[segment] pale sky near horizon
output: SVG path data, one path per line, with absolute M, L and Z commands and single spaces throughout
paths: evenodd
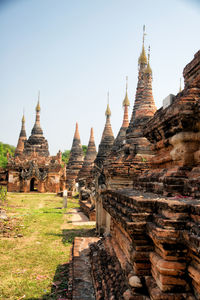
M 98 147 L 105 123 L 105 113 L 107 102 L 107 90 L 110 94 L 111 122 L 115 137 L 121 125 L 123 113 L 122 104 L 125 94 L 125 77 L 129 76 L 128 93 L 131 104 L 129 111 L 130 116 L 133 108 L 137 82 L 138 68 L 137 64 L 142 45 L 142 27 L 146 25 L 145 47 L 151 46 L 151 65 L 153 72 L 153 94 L 157 108 L 162 107 L 162 100 L 170 93 L 177 94 L 179 90 L 179 83 L 184 66 L 192 60 L 194 55 L 200 48 L 200 0 L 195 0 L 63 0 L 0 0 L 0 104 L 1 109 L 0 122 L 0 141 L 16 146 L 21 126 L 21 120 L 24 108 L 25 112 L 27 138 L 34 124 L 38 90 L 40 90 L 41 118 L 41 125 L 45 137 L 48 141 L 51 154 L 71 148 L 76 120 L 79 124 L 79 128 L 82 144 L 87 145 L 91 127 L 94 127 L 95 142 Z

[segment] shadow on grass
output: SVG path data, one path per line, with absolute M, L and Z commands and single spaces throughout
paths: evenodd
M 75 237 L 91 237 L 95 236 L 95 228 L 81 228 L 77 229 L 66 229 L 62 230 L 62 233 L 47 233 L 46 235 L 50 236 L 54 236 L 61 237 L 62 238 L 62 242 L 64 245 L 68 243 L 72 243 Z
M 51 287 L 51 292 L 43 295 L 41 298 L 25 298 L 28 300 L 47 300 L 68 299 L 67 296 L 68 287 L 69 275 L 69 263 L 66 263 L 62 265 L 58 265 L 55 273 Z M 72 243 L 75 237 L 91 237 L 95 236 L 95 228 L 78 228 L 76 229 L 63 229 L 61 234 L 46 233 L 48 234 L 46 235 L 57 236 L 62 238 L 62 242 L 63 244 Z
M 69 263 L 65 263 L 67 264 L 59 265 L 58 266 L 54 275 L 53 282 L 51 288 L 51 292 L 43 295 L 41 298 L 25 298 L 28 300 L 41 300 L 50 299 L 54 300 L 61 299 L 67 299 L 68 282 L 69 278 Z

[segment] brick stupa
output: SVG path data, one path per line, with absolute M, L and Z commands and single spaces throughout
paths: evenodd
M 78 127 L 78 123 L 76 123 L 76 127 L 71 150 L 69 159 L 66 170 L 66 177 L 67 175 L 66 185 L 68 190 L 68 194 L 71 195 L 76 189 L 76 182 L 80 169 L 82 168 L 83 162 L 84 157 L 81 143 L 79 131 Z
M 27 140 L 25 126 L 25 118 L 23 114 L 22 121 L 21 129 L 20 133 L 17 146 L 15 150 L 15 156 L 18 156 L 22 154 L 24 149 L 24 142 Z
M 34 126 L 31 132 L 31 134 L 28 140 L 24 142 L 24 153 L 25 155 L 29 155 L 34 152 L 38 153 L 40 155 L 38 156 L 43 156 L 47 157 L 49 156 L 48 143 L 44 136 L 43 137 L 43 132 L 40 123 L 40 106 L 39 99 L 36 108 L 36 118 Z
M 79 172 L 78 176 L 78 180 L 79 182 L 85 180 L 89 177 L 91 176 L 90 173 L 94 165 L 94 161 L 96 157 L 97 154 L 96 147 L 94 139 L 94 135 L 93 128 L 91 128 L 90 138 L 89 141 L 87 150 L 82 167 Z
M 99 147 L 98 153 L 96 158 L 94 162 L 94 167 L 95 189 L 95 198 L 96 218 L 97 224 L 101 224 L 101 217 L 102 203 L 101 194 L 106 188 L 105 176 L 104 171 L 104 163 L 108 156 L 112 148 L 114 142 L 114 138 L 110 121 L 111 111 L 108 102 L 107 108 L 105 113 L 106 117 L 106 122 Z M 97 226 L 97 231 L 99 231 L 99 229 Z
M 99 167 L 97 168 L 101 168 L 103 166 L 103 162 L 104 162 L 112 147 L 114 141 L 114 137 L 110 121 L 111 111 L 108 102 L 106 111 L 105 113 L 106 117 L 106 121 L 102 136 L 98 151 L 97 156 L 95 160 L 95 165 Z M 109 95 L 108 93 L 108 97 L 109 99 Z
M 153 116 L 156 110 L 155 102 L 154 101 L 152 91 L 152 71 L 150 65 L 150 50 L 149 48 L 148 61 L 147 59 L 145 50 L 144 45 L 144 40 L 145 32 L 143 35 L 143 40 L 142 51 L 138 60 L 139 70 L 138 76 L 138 80 L 136 92 L 135 101 L 129 125 L 126 131 L 126 137 L 124 141 L 124 145 L 121 145 L 121 149 L 118 149 L 118 155 L 115 161 L 108 166 L 106 172 L 108 177 L 108 181 L 110 185 L 116 188 L 121 188 L 125 187 L 132 186 L 132 179 L 133 173 L 138 170 L 140 173 L 140 169 L 147 165 L 147 161 L 152 157 L 153 153 L 150 148 L 150 142 L 144 137 L 143 132 L 143 127 Z
M 126 82 L 126 90 L 125 97 L 123 101 L 124 112 L 122 125 L 115 140 L 114 141 L 111 151 L 110 156 L 109 154 L 109 159 L 112 159 L 117 156 L 118 151 L 121 150 L 122 147 L 125 141 L 126 137 L 126 131 L 129 125 L 128 110 L 129 105 L 130 107 L 130 102 L 128 96 L 127 87 L 128 89 L 128 82 Z M 129 78 L 125 79 L 128 80 L 128 79 Z
M 80 207 L 83 211 L 89 218 L 91 220 L 95 220 L 94 201 L 95 186 L 94 179 L 92 172 L 92 170 L 94 166 L 94 161 L 96 157 L 97 154 L 96 149 L 94 138 L 93 128 L 91 128 L 91 132 L 87 150 L 86 155 L 84 159 L 83 165 L 80 171 L 78 176 L 79 190 Z
M 183 90 L 173 97 L 172 101 L 160 108 L 144 127 L 144 136 L 150 141 L 154 155 L 147 163 L 147 168 L 140 168 L 140 173 L 138 173 L 139 164 L 136 163 L 135 174 L 132 188 L 118 190 L 114 189 L 105 189 L 101 196 L 100 204 L 97 208 L 97 229 L 105 237 L 91 247 L 92 274 L 95 279 L 96 299 L 117 299 L 186 300 L 195 300 L 200 299 L 200 191 L 200 125 L 199 121 L 200 115 L 200 51 L 198 51 L 191 62 L 185 67 L 183 73 L 185 85 Z

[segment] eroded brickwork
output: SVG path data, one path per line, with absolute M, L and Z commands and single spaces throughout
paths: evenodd
M 148 62 L 146 66 L 148 72 L 144 72 L 143 80 L 139 77 L 136 99 L 140 99 L 134 106 L 133 112 L 129 127 L 126 133 L 126 145 L 122 147 L 119 155 L 120 165 L 104 162 L 105 189 L 99 189 L 102 207 L 99 207 L 101 218 L 97 226 L 98 232 L 103 233 L 105 237 L 91 248 L 91 257 L 93 274 L 99 269 L 104 271 L 96 275 L 95 284 L 98 288 L 101 277 L 102 283 L 97 292 L 97 299 L 148 299 L 157 300 L 200 299 L 199 279 L 200 275 L 200 236 L 199 225 L 200 219 L 199 180 L 199 151 L 200 141 L 199 129 L 200 71 L 200 51 L 195 54 L 193 61 L 185 67 L 183 74 L 185 82 L 184 90 L 177 94 L 169 107 L 159 109 L 156 114 L 154 109 L 150 109 L 150 114 L 145 110 L 149 107 L 144 101 L 152 101 L 151 87 L 147 84 L 144 88 L 144 76 L 150 76 Z M 118 189 L 122 186 L 126 187 L 125 179 L 121 185 L 120 179 L 125 178 L 124 173 L 132 183 L 132 188 Z M 145 51 L 140 55 L 144 58 Z M 116 269 L 111 265 L 115 262 Z M 139 98 L 138 93 L 143 96 Z M 146 120 L 142 117 L 146 115 Z

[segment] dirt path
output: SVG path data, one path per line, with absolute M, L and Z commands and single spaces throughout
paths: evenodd
M 79 208 L 74 208 L 65 214 L 64 218 L 64 222 L 62 226 L 61 227 L 62 230 L 65 229 L 69 228 L 69 222 L 68 224 L 69 214 L 70 216 L 71 225 L 76 226 L 83 226 L 88 225 L 95 226 L 96 222 L 95 221 L 91 221 L 81 212 Z

